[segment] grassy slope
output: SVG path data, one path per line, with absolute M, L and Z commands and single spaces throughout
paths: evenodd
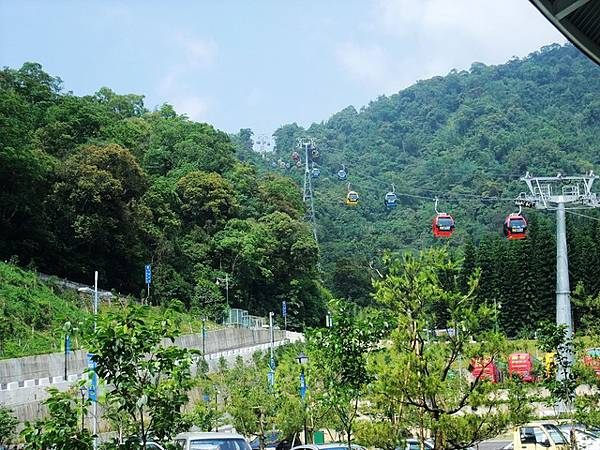
M 53 285 L 51 281 L 46 284 L 40 280 L 34 272 L 27 271 L 6 263 L 0 263 L 0 355 L 1 359 L 61 351 L 63 339 L 62 326 L 68 321 L 80 330 L 73 333 L 72 340 L 72 348 L 82 345 L 83 337 L 89 329 L 92 308 L 90 296 L 81 297 L 73 291 L 65 291 Z M 178 313 L 182 334 L 199 332 L 201 328 L 200 321 L 187 314 Z M 120 309 L 127 300 L 101 306 L 101 312 L 116 308 Z M 163 309 L 157 307 L 152 310 L 158 315 L 163 314 Z

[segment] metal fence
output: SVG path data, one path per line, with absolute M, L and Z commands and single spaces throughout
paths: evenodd
M 227 327 L 234 327 L 254 329 L 261 329 L 267 326 L 267 319 L 264 317 L 250 315 L 247 310 L 240 309 L 236 308 L 230 308 L 223 323 Z

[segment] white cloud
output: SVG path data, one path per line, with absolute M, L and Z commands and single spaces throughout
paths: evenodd
M 207 120 L 211 104 L 209 100 L 203 96 L 198 94 L 197 81 L 202 75 L 215 68 L 218 52 L 218 47 L 214 40 L 201 38 L 192 34 L 184 32 L 175 33 L 172 41 L 174 45 L 174 62 L 167 66 L 167 70 L 159 81 L 158 90 L 163 98 L 173 105 L 178 113 L 187 115 L 191 119 L 200 121 Z
M 408 40 L 424 53 L 433 58 L 440 58 L 448 62 L 455 61 L 464 65 L 466 61 L 484 60 L 494 63 L 500 63 L 515 55 L 524 55 L 551 42 L 565 42 L 564 37 L 550 25 L 530 3 L 524 0 L 505 0 L 498 2 L 475 0 L 377 0 L 374 13 L 374 26 L 399 39 Z
M 335 55 L 342 68 L 366 87 L 373 89 L 375 93 L 390 93 L 395 92 L 418 80 L 446 74 L 449 70 L 469 68 L 472 62 L 479 61 L 488 64 L 503 63 L 515 55 L 523 56 L 552 42 L 565 42 L 564 38 L 526 0 L 506 0 L 499 2 L 476 0 L 375 0 L 373 11 L 359 27 L 367 33 L 360 33 L 351 41 L 336 46 Z
M 184 53 L 184 59 L 183 63 L 189 67 L 196 68 L 204 68 L 211 67 L 214 63 L 217 57 L 218 49 L 216 42 L 211 39 L 203 39 L 188 33 L 180 32 L 175 35 L 175 41 L 176 43 Z
M 370 85 L 375 85 L 379 86 L 385 84 L 387 75 L 390 71 L 390 59 L 385 50 L 380 46 L 375 44 L 369 45 L 362 45 L 347 42 L 339 46 L 336 50 L 336 58 L 345 68 L 350 74 L 358 80 Z
M 182 97 L 173 98 L 171 101 L 176 111 L 180 114 L 186 114 L 191 119 L 197 121 L 204 121 L 208 118 L 206 116 L 209 109 L 209 104 L 206 100 L 198 96 L 188 96 Z

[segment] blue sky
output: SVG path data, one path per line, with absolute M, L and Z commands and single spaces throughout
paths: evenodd
M 174 105 L 177 111 L 232 133 L 249 126 L 257 134 L 270 133 L 284 123 L 296 122 L 303 126 L 324 120 L 348 105 L 360 107 L 382 94 L 393 94 L 418 80 L 446 74 L 451 68 L 466 69 L 474 61 L 490 64 L 502 63 L 513 56 L 524 56 L 544 45 L 566 41 L 526 0 L 279 0 L 114 1 L 76 0 L 0 0 L 0 65 L 17 68 L 25 61 L 39 61 L 49 73 L 63 78 L 65 88 L 78 95 L 91 94 L 104 85 L 119 93 L 144 94 L 149 109 L 166 102 Z

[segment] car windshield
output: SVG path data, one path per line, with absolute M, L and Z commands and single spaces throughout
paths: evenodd
M 439 218 L 438 221 L 438 225 L 441 226 L 451 226 L 452 224 L 452 219 L 448 218 Z
M 195 439 L 190 441 L 190 450 L 205 450 L 217 448 L 220 450 L 250 450 L 250 447 L 245 440 L 241 439 L 230 439 L 225 438 L 221 439 Z
M 556 426 L 548 424 L 544 424 L 544 428 L 550 435 L 555 444 L 566 444 L 568 443 L 566 439 L 559 429 Z
M 519 227 L 523 228 L 525 225 L 525 223 L 523 219 L 511 219 L 510 224 L 511 227 Z

